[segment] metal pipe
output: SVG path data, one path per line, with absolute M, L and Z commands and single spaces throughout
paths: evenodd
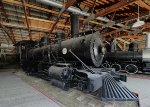
M 77 35 L 79 32 L 79 21 L 78 14 L 76 14 L 72 13 L 71 16 L 71 34 L 73 37 L 77 37 Z
M 50 0 L 36 0 L 39 2 L 44 4 L 54 6 L 52 7 L 60 8 L 60 9 L 65 7 L 59 2 Z M 74 13 L 76 13 L 80 15 L 87 16 L 87 17 L 90 16 L 90 13 L 89 13 L 82 11 L 79 9 L 72 6 L 68 8 L 67 11 Z M 110 20 L 105 17 L 98 17 L 95 19 L 105 22 L 110 22 Z M 122 27 L 125 27 L 123 24 L 119 23 L 115 25 Z

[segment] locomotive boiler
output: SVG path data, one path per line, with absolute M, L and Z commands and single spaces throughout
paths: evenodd
M 93 65 L 97 67 L 99 67 L 102 61 L 103 57 L 105 53 L 105 49 L 104 44 L 103 44 L 101 39 L 99 38 L 100 34 L 101 33 L 97 32 L 84 36 L 73 38 L 63 41 L 61 41 L 61 37 L 65 36 L 63 35 L 65 34 L 61 31 L 58 31 L 56 34 L 58 42 L 55 44 L 53 44 L 29 50 L 29 54 L 28 55 L 30 59 L 35 58 L 41 56 L 42 56 L 49 53 L 49 51 L 54 55 L 55 59 L 62 59 L 62 61 L 76 61 L 76 60 L 70 53 L 66 55 L 65 56 L 62 52 L 63 48 L 66 48 L 67 50 L 71 50 L 83 61 L 87 64 L 89 65 Z
M 93 32 L 93 31 L 85 35 L 83 35 L 66 40 L 62 40 L 63 35 L 65 34 L 61 31 L 57 32 L 56 31 L 57 42 L 53 43 L 48 42 L 47 37 L 46 39 L 42 39 L 41 45 L 37 45 L 37 42 L 31 41 L 21 41 L 16 44 L 18 51 L 18 57 L 19 55 L 21 65 L 25 72 L 29 75 L 35 75 L 41 78 L 51 81 L 52 85 L 59 87 L 65 90 L 67 90 L 70 88 L 75 88 L 85 92 L 92 93 L 93 93 L 101 99 L 104 100 L 117 100 L 128 101 L 126 100 L 133 101 L 138 101 L 138 99 L 136 95 L 131 92 L 123 85 L 122 85 L 120 81 L 126 81 L 126 75 L 121 75 L 117 74 L 113 68 L 99 68 L 103 60 L 105 53 L 105 47 L 100 37 L 100 33 L 98 32 Z

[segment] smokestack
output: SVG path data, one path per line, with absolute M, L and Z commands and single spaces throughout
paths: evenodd
M 79 32 L 79 21 L 78 14 L 72 13 L 71 16 L 71 33 L 72 37 L 77 37 L 77 35 Z

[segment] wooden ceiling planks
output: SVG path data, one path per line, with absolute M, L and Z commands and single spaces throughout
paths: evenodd
M 129 0 L 131 1 L 125 0 L 123 0 L 107 8 L 102 10 L 99 12 L 95 14 L 95 18 L 96 17 L 104 16 L 117 10 L 128 5 L 133 3 L 137 1 L 138 0 Z
M 0 9 L 1 11 L 4 15 L 6 22 L 9 23 L 10 21 L 8 18 L 8 16 L 4 8 L 4 6 L 1 0 L 0 1 L 0 6 L 1 8 Z M 15 44 L 16 42 L 14 36 L 14 32 L 13 34 L 12 28 L 9 28 L 10 34 L 7 32 L 7 34 L 11 41 Z M 5 29 L 3 27 L 3 26 L 0 22 L 0 26 L 4 31 Z
M 140 0 L 138 0 L 137 5 L 139 5 L 143 8 L 148 9 L 146 10 L 150 10 L 150 5 L 146 4 L 144 1 Z
M 145 10 L 143 9 L 150 10 L 149 4 L 150 4 L 148 0 L 110 0 L 96 0 L 95 9 L 96 13 L 96 17 L 102 16 L 107 17 L 108 17 L 110 20 L 112 16 L 113 18 L 114 16 L 113 21 L 115 21 L 118 23 L 123 22 L 137 18 L 137 5 L 134 4 L 140 3 L 140 7 L 141 12 L 140 16 L 145 15 L 149 12 L 144 12 Z M 53 20 L 52 22 L 48 20 L 40 18 L 34 17 L 33 16 L 29 18 L 29 16 L 27 16 L 28 20 L 29 20 L 32 22 L 29 27 L 30 28 L 31 26 L 31 30 L 39 31 L 48 32 L 48 30 L 51 30 L 55 28 L 56 30 L 59 29 L 63 28 L 64 29 L 70 29 L 70 25 L 66 25 L 65 21 L 58 22 Z M 41 6 L 33 4 L 25 3 L 24 6 L 28 8 L 32 8 L 38 10 L 54 14 L 55 16 L 59 15 L 59 17 L 69 18 L 70 16 L 68 12 L 64 12 L 64 10 L 63 10 L 60 12 L 56 11 L 52 9 L 44 8 L 44 6 L 41 7 Z M 84 8 L 88 10 L 89 9 L 92 7 L 95 0 L 81 0 L 80 5 L 82 9 Z M 3 3 L 12 4 L 13 7 L 15 5 L 22 6 L 22 4 L 20 1 L 16 0 L 2 0 Z M 100 21 L 91 20 L 90 23 L 99 25 L 103 25 L 105 23 L 101 23 Z M 77 1 L 75 0 L 71 0 L 73 1 L 67 3 L 71 4 L 71 5 L 67 5 L 66 8 L 66 9 L 73 4 Z M 16 28 L 18 27 L 12 24 L 5 23 L 5 25 L 11 27 L 16 27 Z M 26 26 L 18 26 L 22 29 L 28 29 L 28 27 Z M 50 24 L 53 25 L 57 25 L 56 29 L 55 27 L 50 27 L 49 23 Z M 84 21 L 85 19 L 86 18 L 80 17 L 80 21 Z M 41 27 L 35 24 L 39 21 L 40 25 L 42 25 Z M 110 28 L 116 29 L 120 28 L 118 27 L 114 26 Z M 10 17 L 16 15 L 11 14 L 7 15 Z M 16 10 L 15 11 L 22 13 L 22 11 Z M 15 10 L 11 10 L 9 11 L 13 11 Z M 76 0 L 78 1 L 80 1 L 80 0 Z M 115 16 L 114 14 L 115 11 Z M 38 19 L 33 19 L 36 18 Z M 23 19 L 25 19 L 24 17 Z M 27 24 L 26 22 L 25 24 Z M 137 2 L 138 1 L 140 2 Z M 102 10 L 103 9 L 105 10 Z M 32 15 L 32 12 L 31 13 Z

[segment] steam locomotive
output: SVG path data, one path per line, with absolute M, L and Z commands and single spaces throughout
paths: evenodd
M 103 60 L 105 53 L 105 47 L 100 37 L 100 33 L 98 32 L 92 32 L 85 35 L 85 33 L 79 37 L 72 38 L 67 40 L 63 40 L 62 38 L 64 37 L 64 32 L 60 31 L 56 32 L 57 41 L 55 43 L 51 43 L 48 39 L 49 38 L 42 38 L 40 41 L 36 42 L 27 40 L 21 41 L 16 44 L 18 56 L 19 60 L 20 58 L 20 63 L 24 71 L 29 75 L 35 75 L 41 78 L 48 80 L 50 80 L 52 84 L 65 90 L 76 87 L 76 89 L 78 89 L 85 92 L 92 93 L 93 93 L 101 99 L 104 100 L 119 100 L 128 101 L 126 100 L 134 101 L 138 101 L 138 100 L 137 96 L 128 90 L 120 81 L 126 81 L 126 75 L 120 75 L 115 72 L 115 69 L 111 68 L 99 68 Z
M 129 50 L 127 51 L 119 51 L 107 52 L 105 55 L 104 61 L 102 65 L 102 66 L 107 67 L 111 67 L 116 69 L 116 71 L 124 70 L 128 73 L 137 73 L 138 71 L 142 71 L 143 73 L 145 72 L 149 72 L 150 70 L 150 49 L 148 48 L 146 48 L 142 50 L 138 50 L 137 45 L 137 44 L 133 42 L 134 43 L 129 44 Z

